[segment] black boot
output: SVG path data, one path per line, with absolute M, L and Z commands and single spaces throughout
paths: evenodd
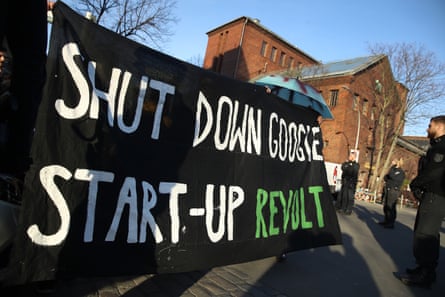
M 282 262 L 286 261 L 287 257 L 286 253 L 282 253 L 278 256 L 276 256 L 277 263 L 278 262 Z
M 406 273 L 409 275 L 413 275 L 421 273 L 422 269 L 422 267 L 421 266 L 417 266 L 414 268 L 406 268 Z M 436 273 L 434 270 L 432 273 L 432 281 L 435 282 L 436 280 Z
M 419 266 L 414 267 L 416 268 L 406 268 L 406 273 L 410 275 L 415 274 L 416 274 L 420 273 L 421 269 L 421 267 Z
M 409 273 L 400 277 L 400 280 L 405 284 L 409 286 L 416 286 L 429 289 L 434 281 L 436 276 L 434 270 L 430 270 L 422 268 L 421 268 L 417 270 L 417 272 L 418 273 L 413 273 L 409 274 Z M 411 273 L 416 271 L 416 269 L 410 269 Z
M 351 215 L 352 214 L 352 210 L 348 209 L 344 211 L 344 214 L 347 215 Z

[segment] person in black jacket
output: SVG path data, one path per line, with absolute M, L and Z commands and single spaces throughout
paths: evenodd
M 414 228 L 413 251 L 417 266 L 412 269 L 406 269 L 406 274 L 400 276 L 400 280 L 407 285 L 412 285 L 424 287 L 430 287 L 437 277 L 435 271 L 438 264 L 440 245 L 439 233 L 443 221 L 445 217 L 445 115 L 441 115 L 432 118 L 429 126 L 427 130 L 431 145 L 425 156 L 419 160 L 419 169 L 416 178 L 410 183 L 410 187 L 415 196 L 420 202 L 417 212 Z
M 354 204 L 354 198 L 358 177 L 359 169 L 359 165 L 356 161 L 356 152 L 351 150 L 348 160 L 342 164 L 341 168 L 342 170 L 342 183 L 339 195 L 337 200 L 336 207 L 337 211 L 344 214 L 349 215 L 352 213 L 352 209 Z
M 46 75 L 45 69 L 46 61 L 47 35 L 47 11 L 54 3 L 44 0 L 35 0 L 26 2 L 11 0 L 3 0 L 0 18 L 0 45 L 7 48 L 12 61 L 11 77 L 9 91 L 14 99 L 15 105 L 13 110 L 1 111 L 9 113 L 8 130 L 12 132 L 7 135 L 0 135 L 6 138 L 5 145 L 6 152 L 0 156 L 0 181 L 3 185 L 15 187 L 22 182 L 25 174 L 31 164 L 30 150 L 38 107 L 42 97 L 42 93 Z M 19 191 L 15 188 L 14 194 L 20 195 Z
M 397 213 L 396 211 L 397 199 L 399 198 L 401 190 L 405 177 L 405 173 L 401 167 L 403 164 L 403 159 L 402 158 L 398 159 L 395 159 L 392 161 L 392 165 L 388 173 L 384 178 L 385 182 L 383 198 L 384 204 L 383 208 L 385 219 L 381 222 L 379 224 L 386 228 L 394 229 L 394 225 L 396 218 Z

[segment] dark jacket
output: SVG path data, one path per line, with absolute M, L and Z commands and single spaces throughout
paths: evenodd
M 355 185 L 357 184 L 359 169 L 359 165 L 357 162 L 353 161 L 347 161 L 342 164 L 341 169 L 342 167 L 342 183 L 346 183 Z
M 430 141 L 431 146 L 424 157 L 419 160 L 419 168 L 417 177 L 410 183 L 411 190 L 414 192 L 418 191 L 429 192 L 445 197 L 445 135 L 442 136 Z
M 397 166 L 392 166 L 387 175 L 385 175 L 384 179 L 386 184 L 385 185 L 386 188 L 399 189 L 400 189 L 403 184 L 403 182 L 405 178 L 405 172 L 400 168 L 395 167 Z

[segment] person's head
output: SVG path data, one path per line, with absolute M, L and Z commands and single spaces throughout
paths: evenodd
M 6 50 L 2 47 L 0 47 L 0 72 L 1 70 L 1 69 L 3 66 L 5 62 L 7 57 L 6 56 Z
M 403 158 L 397 158 L 392 161 L 392 165 L 397 167 L 398 168 L 402 167 L 403 165 Z
M 0 75 L 2 79 L 9 78 L 11 74 L 11 68 L 10 61 L 8 56 L 8 52 L 4 47 L 0 46 Z
M 430 123 L 427 129 L 428 137 L 428 138 L 433 139 L 437 138 L 441 136 L 445 135 L 445 115 L 440 115 L 435 117 L 431 118 Z
M 355 161 L 356 159 L 356 152 L 354 151 L 350 151 L 348 159 L 350 161 Z

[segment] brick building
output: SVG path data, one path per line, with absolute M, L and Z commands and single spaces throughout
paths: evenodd
M 263 26 L 258 20 L 245 17 L 240 17 L 208 32 L 208 42 L 203 67 L 227 76 L 244 81 L 252 81 L 264 75 L 275 74 L 296 77 L 320 91 L 334 116 L 333 120 L 326 119 L 321 124 L 324 142 L 324 157 L 327 162 L 342 163 L 347 157 L 349 149 L 358 149 L 360 167 L 359 186 L 366 187 L 371 183 L 380 180 L 375 173 L 377 169 L 382 167 L 389 148 L 386 144 L 400 121 L 400 111 L 405 101 L 408 90 L 401 84 L 394 80 L 388 58 L 383 55 L 357 58 L 325 64 L 323 64 Z M 418 158 L 423 152 L 422 148 L 413 149 L 417 143 L 399 140 L 394 155 L 402 155 L 415 162 L 407 162 L 409 178 L 412 178 L 416 171 Z M 410 149 L 403 147 L 400 143 L 405 143 Z
M 297 69 L 307 65 L 316 65 L 320 64 L 319 62 L 293 45 L 261 25 L 259 20 L 246 17 L 241 17 L 207 32 L 208 38 L 208 42 L 203 67 L 224 75 L 244 81 L 247 81 L 262 74 L 273 72 L 286 69 Z
M 334 116 L 334 120 L 326 120 L 321 123 L 325 145 L 324 153 L 326 161 L 337 163 L 342 163 L 347 157 L 348 151 L 353 149 L 359 152 L 360 171 L 359 176 L 359 186 L 368 187 L 370 183 L 376 183 L 378 176 L 373 176 L 376 172 L 375 168 L 381 168 L 384 163 L 384 157 L 388 152 L 389 147 L 385 146 L 400 121 L 400 111 L 406 97 L 407 90 L 393 79 L 391 69 L 388 58 L 383 55 L 350 59 L 326 64 L 304 67 L 300 75 L 302 80 L 310 84 L 322 93 Z M 381 113 L 386 114 L 382 119 Z

